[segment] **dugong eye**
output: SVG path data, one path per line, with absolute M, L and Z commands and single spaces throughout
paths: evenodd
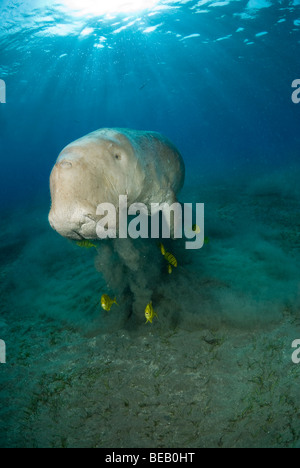
M 122 155 L 116 154 L 115 155 L 115 159 L 117 160 L 121 160 L 122 159 L 121 156 Z
M 72 168 L 72 163 L 68 161 L 64 160 L 63 160 L 60 162 L 60 166 L 65 169 L 68 169 Z

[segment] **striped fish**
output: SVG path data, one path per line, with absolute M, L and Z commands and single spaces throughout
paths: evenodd
M 165 253 L 164 257 L 169 263 L 170 264 L 176 268 L 178 265 L 176 258 L 172 254 L 167 252 L 168 253 Z
M 166 252 L 164 245 L 161 243 L 159 245 L 160 250 L 162 255 L 165 256 Z
M 194 224 L 192 228 L 192 231 L 196 233 L 197 234 L 199 234 L 201 231 L 200 227 L 196 224 Z
M 88 240 L 84 240 L 76 242 L 77 245 L 82 248 L 88 249 L 92 248 L 96 248 L 97 250 L 97 246 Z

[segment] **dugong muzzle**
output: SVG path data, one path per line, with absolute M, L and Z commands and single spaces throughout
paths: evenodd
M 127 195 L 129 205 L 136 202 L 145 204 L 150 209 L 151 203 L 166 203 L 171 204 L 176 202 L 176 195 L 183 186 L 185 170 L 183 161 L 179 152 L 172 143 L 159 133 L 121 129 L 100 129 L 68 145 L 60 154 L 52 171 L 50 179 L 50 186 L 52 203 L 49 219 L 51 227 L 64 237 L 76 240 L 85 239 L 97 239 L 96 226 L 99 219 L 96 214 L 98 205 L 102 203 L 111 203 L 118 209 L 119 195 Z

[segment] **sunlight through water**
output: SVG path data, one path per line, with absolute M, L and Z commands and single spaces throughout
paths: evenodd
M 82 15 L 93 15 L 98 16 L 106 14 L 115 13 L 128 13 L 137 12 L 145 10 L 149 10 L 156 6 L 159 2 L 159 0 L 90 0 L 85 0 L 84 2 L 81 0 L 62 0 L 61 4 L 69 9 L 73 14 L 81 16 Z

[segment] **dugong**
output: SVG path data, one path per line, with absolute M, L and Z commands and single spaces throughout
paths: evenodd
M 134 203 L 143 203 L 150 209 L 151 203 L 166 203 L 171 204 L 177 201 L 176 195 L 183 186 L 185 173 L 184 162 L 179 152 L 171 142 L 159 133 L 115 128 L 111 129 L 105 128 L 89 134 L 73 142 L 63 149 L 58 158 L 50 176 L 50 187 L 52 203 L 49 219 L 51 227 L 64 237 L 75 240 L 88 239 L 97 239 L 96 228 L 97 223 L 101 217 L 96 215 L 97 207 L 100 203 L 112 203 L 117 209 L 119 204 L 119 195 L 127 195 L 129 206 Z

